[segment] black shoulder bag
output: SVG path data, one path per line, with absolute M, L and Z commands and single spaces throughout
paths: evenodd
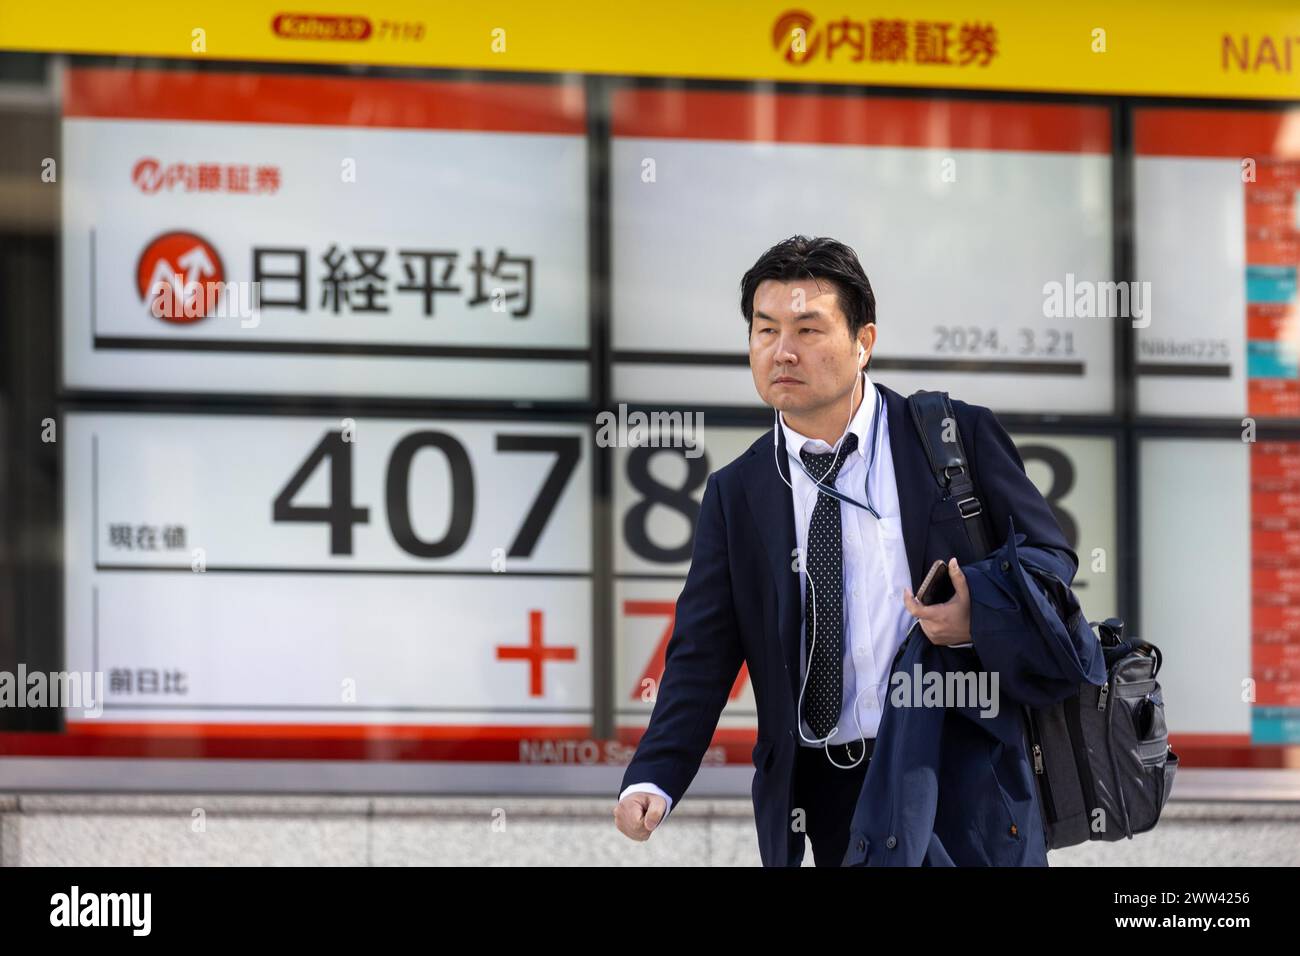
M 1026 752 L 1033 766 L 1048 850 L 1093 840 L 1114 841 L 1153 829 L 1170 794 L 1179 759 L 1169 746 L 1161 687 L 1156 678 L 1161 662 L 1160 649 L 1145 641 L 1123 637 L 1124 621 L 1114 617 L 1088 625 L 1097 628 L 1107 670 L 1106 684 L 1081 683 L 1079 693 L 1044 709 L 1023 706 Z M 947 392 L 918 390 L 906 399 L 910 414 L 923 443 L 935 477 L 946 498 L 955 497 L 972 545 L 982 558 L 991 550 L 980 500 Z M 1052 592 L 1067 586 L 1052 575 L 1043 590 L 1059 614 L 1064 610 Z M 952 441 L 945 440 L 946 426 L 951 424 Z

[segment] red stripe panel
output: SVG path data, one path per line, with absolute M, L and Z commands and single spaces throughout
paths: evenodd
M 674 91 L 631 89 L 616 92 L 613 102 L 613 131 L 616 136 L 877 146 L 924 147 L 1094 153 L 1108 153 L 1111 147 L 1109 111 L 1102 107 L 984 101 L 699 91 Z
M 506 132 L 585 134 L 585 91 L 577 84 L 482 83 L 300 75 L 82 68 L 67 71 L 63 115 L 73 117 L 458 130 Z
M 1249 157 L 1300 157 L 1300 110 L 1275 111 L 1206 109 L 1140 109 L 1134 111 L 1134 150 L 1139 155 L 1191 156 L 1244 158 Z

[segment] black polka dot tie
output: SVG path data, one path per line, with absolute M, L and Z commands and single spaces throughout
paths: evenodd
M 819 490 L 809 525 L 806 554 L 806 568 L 814 593 L 805 596 L 805 622 L 812 622 L 815 616 L 815 639 L 807 642 L 805 648 L 811 647 L 811 658 L 807 663 L 807 677 L 801 714 L 817 739 L 826 737 L 840 717 L 843 694 L 843 589 L 841 518 L 841 501 Z M 839 452 L 822 453 L 800 452 L 804 465 L 813 478 L 828 487 L 833 487 L 839 472 L 856 449 L 857 437 L 851 432 L 845 435 Z

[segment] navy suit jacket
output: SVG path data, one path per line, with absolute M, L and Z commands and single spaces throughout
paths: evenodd
M 791 827 L 802 611 L 791 491 L 776 470 L 771 429 L 735 460 L 709 476 L 703 493 L 688 576 L 680 596 L 654 709 L 621 785 L 652 781 L 679 803 L 698 771 L 742 662 L 747 663 L 759 715 L 752 795 L 761 861 L 769 867 L 801 864 L 805 839 Z M 1025 750 L 1019 701 L 1039 706 L 1077 692 L 1080 680 L 1102 680 L 1100 657 L 1079 633 L 1053 648 L 1002 579 L 995 581 L 970 568 L 972 649 L 933 646 L 916 625 L 895 661 L 895 669 L 980 669 L 983 653 L 1000 675 L 1000 711 L 995 719 L 939 708 L 885 708 L 843 864 L 1047 864 L 1041 818 Z M 1013 526 L 1019 541 L 1049 558 L 1068 586 L 1079 563 L 1044 498 L 1028 478 L 1015 444 L 989 409 L 953 398 L 951 404 L 993 533 Z M 933 560 L 955 556 L 964 569 L 987 556 L 974 554 L 954 498 L 944 499 L 901 394 L 876 382 L 883 395 L 913 594 Z

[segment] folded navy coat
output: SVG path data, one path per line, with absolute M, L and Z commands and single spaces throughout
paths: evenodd
M 1076 565 L 1059 549 L 1021 546 L 1025 539 L 1008 514 L 1008 539 L 984 559 L 962 567 L 970 592 L 971 649 L 932 644 L 918 624 L 913 627 L 891 671 L 891 687 L 934 671 L 941 675 L 925 679 L 932 683 L 970 674 L 996 688 L 997 706 L 917 706 L 913 695 L 887 693 L 876 744 L 851 825 L 844 866 L 993 865 L 1048 865 L 1038 793 L 1025 747 L 1023 705 L 1042 708 L 1077 693 L 1081 683 L 1103 684 L 1107 676 L 1101 646 L 1070 588 Z

